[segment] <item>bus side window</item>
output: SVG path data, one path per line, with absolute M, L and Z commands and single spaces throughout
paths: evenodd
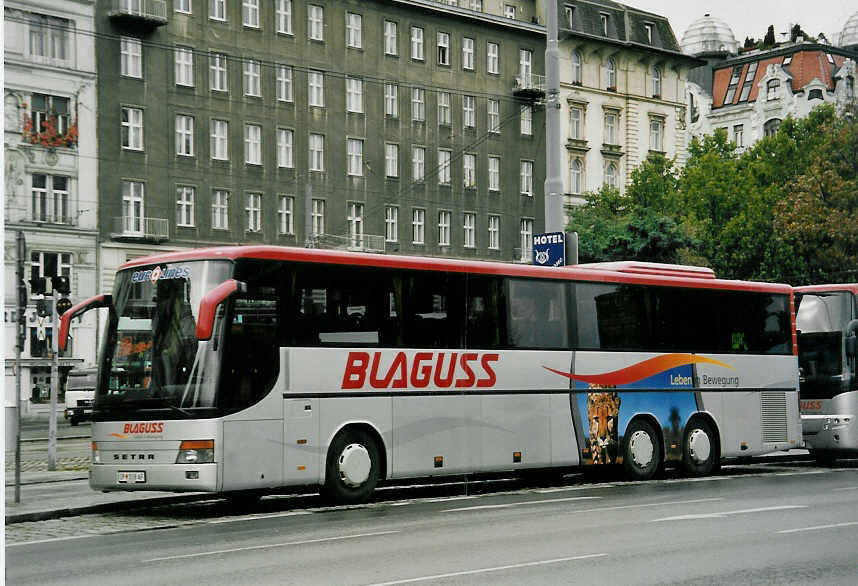
M 497 277 L 487 277 L 470 275 L 468 279 L 467 325 L 466 340 L 468 348 L 493 348 L 501 345 L 506 336 L 505 331 L 506 320 L 505 311 L 505 299 L 502 279 Z
M 405 292 L 405 346 L 417 348 L 461 348 L 463 335 L 465 300 L 455 292 L 464 290 L 461 275 L 414 272 L 406 277 Z
M 508 345 L 515 347 L 528 348 L 567 349 L 569 345 L 566 295 L 567 288 L 562 281 L 544 281 L 517 279 L 508 279 L 508 297 L 509 301 L 508 320 Z

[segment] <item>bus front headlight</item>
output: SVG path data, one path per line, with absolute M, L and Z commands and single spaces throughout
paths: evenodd
M 185 440 L 181 442 L 180 447 L 176 461 L 177 464 L 197 464 L 210 463 L 214 462 L 214 440 Z

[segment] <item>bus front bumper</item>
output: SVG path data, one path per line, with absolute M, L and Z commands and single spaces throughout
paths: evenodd
M 856 425 L 856 418 L 854 414 L 831 414 L 827 415 L 802 415 L 803 437 L 807 450 L 844 450 L 853 451 L 858 450 L 858 425 Z
M 184 492 L 214 492 L 218 491 L 217 480 L 217 464 L 167 464 L 155 465 L 151 464 L 136 466 L 130 462 L 119 465 L 107 464 L 91 464 L 89 475 L 89 483 L 92 490 L 105 491 L 161 491 Z

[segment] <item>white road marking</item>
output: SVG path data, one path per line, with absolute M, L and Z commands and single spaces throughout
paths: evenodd
M 545 494 L 561 492 L 575 491 L 595 489 L 606 488 L 615 488 L 615 485 L 611 484 L 599 484 L 597 485 L 593 485 L 569 487 L 563 487 L 544 489 L 538 489 L 531 491 L 540 494 Z
M 809 475 L 826 474 L 829 472 L 825 470 L 814 470 L 816 471 L 787 472 L 775 473 L 774 476 L 790 476 Z
M 472 495 L 468 496 L 444 497 L 437 497 L 400 501 L 389 503 L 385 503 L 391 506 L 404 506 L 414 504 L 441 502 L 464 500 L 471 500 L 479 498 L 481 497 L 478 495 Z
M 366 586 L 391 586 L 399 584 L 403 584 L 432 581 L 447 578 L 465 576 L 514 569 L 546 565 L 604 557 L 609 554 L 604 553 L 592 554 L 545 560 L 485 568 L 440 574 L 419 577 L 415 578 L 391 581 L 371 584 Z
M 243 521 L 259 520 L 273 518 L 306 515 L 313 514 L 309 511 L 289 511 L 289 512 L 265 514 L 261 515 L 247 515 L 213 520 L 206 522 L 209 524 L 219 524 Z
M 833 489 L 834 492 L 843 491 L 845 491 L 858 490 L 858 486 L 855 486 L 851 487 L 845 487 Z
M 38 544 L 50 543 L 55 542 L 94 537 L 99 537 L 103 535 L 97 534 L 77 535 L 44 539 L 14 543 L 6 543 L 6 548 Z
M 144 563 L 209 556 L 231 553 L 300 545 L 329 542 L 393 534 L 400 532 L 399 531 L 387 531 L 347 535 L 309 540 L 305 540 L 236 548 L 189 554 L 162 557 L 145 560 L 143 560 Z
M 853 522 L 847 522 L 834 524 L 814 526 L 808 527 L 785 530 L 778 531 L 777 534 L 788 534 L 801 532 L 812 531 L 836 528 L 858 525 L 858 521 Z
M 690 514 L 668 517 L 653 520 L 649 521 L 653 523 L 657 522 L 683 520 L 709 519 L 722 518 L 735 515 L 774 511 L 780 510 L 801 509 L 808 507 L 804 505 L 783 505 L 781 506 L 763 507 L 757 508 L 711 513 Z
M 604 498 L 597 496 L 584 496 L 580 497 L 572 497 L 556 499 L 545 499 L 541 500 L 489 505 L 483 505 L 442 510 L 442 512 L 456 512 L 480 510 L 506 508 L 510 508 L 520 506 L 534 505 L 551 504 L 562 502 L 599 499 Z

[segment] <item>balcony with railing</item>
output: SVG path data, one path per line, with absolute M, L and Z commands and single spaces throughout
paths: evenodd
M 164 241 L 169 239 L 169 226 L 168 219 L 164 218 L 157 218 L 133 216 L 122 216 L 113 218 L 113 231 L 110 237 L 115 240 L 134 240 L 156 242 Z
M 108 16 L 113 22 L 139 28 L 150 29 L 168 24 L 167 0 L 111 0 Z
M 517 97 L 532 100 L 538 100 L 544 98 L 545 94 L 545 75 L 529 74 L 521 74 L 515 78 L 513 89 L 513 94 Z

